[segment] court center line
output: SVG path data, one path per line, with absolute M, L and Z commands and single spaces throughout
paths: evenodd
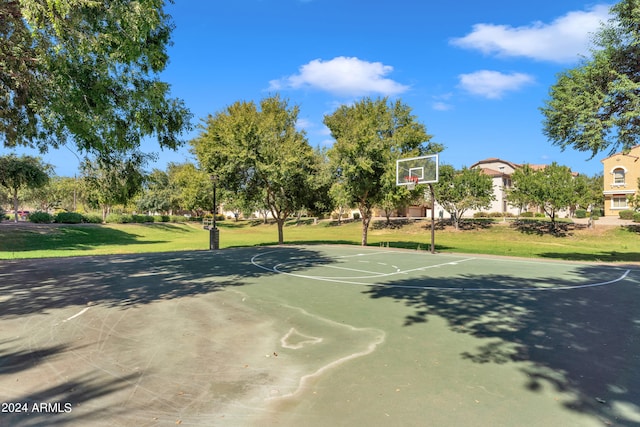
M 571 290 L 604 286 L 616 283 L 625 279 L 630 273 L 632 269 L 627 269 L 620 277 L 604 282 L 567 286 L 543 288 L 535 287 L 509 288 L 470 288 L 448 287 L 420 286 L 401 285 L 359 282 L 337 278 L 305 275 L 285 272 L 275 268 L 284 265 L 284 263 L 279 264 L 275 267 L 271 268 L 259 264 L 256 260 L 262 254 L 258 254 L 251 258 L 252 264 L 264 270 L 280 274 L 284 274 L 296 277 L 329 282 L 358 285 L 408 289 L 428 290 L 478 292 L 517 292 Z M 412 269 L 394 273 L 385 274 L 377 277 L 390 276 L 396 274 L 400 274 L 448 265 L 455 265 L 460 262 L 478 259 L 476 258 L 469 258 L 461 260 Z M 385 253 L 394 252 L 392 251 L 386 251 Z M 357 276 L 352 279 L 358 279 Z
M 415 271 L 428 270 L 426 269 L 437 268 L 448 265 L 456 265 L 461 262 L 474 260 L 476 258 L 469 258 L 461 260 L 420 267 L 414 269 L 404 270 L 399 270 L 388 273 L 381 273 L 366 271 L 351 269 L 354 271 L 358 271 L 368 273 L 368 276 L 344 276 L 340 277 L 324 276 L 319 276 L 301 275 L 280 270 L 281 266 L 286 266 L 287 263 L 280 263 L 274 266 L 270 271 L 277 272 L 277 273 L 291 275 L 297 277 L 313 278 L 318 280 L 327 279 L 325 280 L 332 279 L 335 281 L 343 280 L 349 283 L 357 283 L 350 280 L 355 279 L 367 279 L 387 277 L 395 275 L 404 274 Z M 347 268 L 325 265 L 321 265 L 321 267 L 340 268 L 347 270 L 349 269 Z

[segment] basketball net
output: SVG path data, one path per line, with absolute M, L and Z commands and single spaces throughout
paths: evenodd
M 407 187 L 408 190 L 414 190 L 416 185 L 418 182 L 418 177 L 412 176 L 405 176 L 405 182 L 408 182 Z

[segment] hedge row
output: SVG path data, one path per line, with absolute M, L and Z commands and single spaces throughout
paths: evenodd
M 161 222 L 165 223 L 172 222 L 172 223 L 187 222 L 189 218 L 182 216 L 176 216 L 158 215 L 154 216 L 148 215 L 115 214 L 114 214 L 109 214 L 106 218 L 106 223 L 116 223 L 120 224 L 133 223 L 146 223 Z
M 33 223 L 59 223 L 70 224 L 91 223 L 98 224 L 102 223 L 102 216 L 94 214 L 83 214 L 75 212 L 60 212 L 53 215 L 46 212 L 37 211 L 29 214 L 29 221 Z M 186 222 L 193 219 L 182 216 L 169 216 L 165 215 L 161 216 L 121 214 L 109 214 L 106 219 L 105 223 L 117 223 L 121 224 L 130 223 L 145 223 L 162 222 L 166 223 L 170 222 L 175 223 Z
M 83 214 L 75 212 L 60 212 L 53 215 L 46 212 L 37 211 L 30 214 L 28 218 L 30 222 L 35 223 L 53 223 L 51 222 L 68 224 L 91 223 L 101 223 L 102 219 L 99 215 L 89 214 Z

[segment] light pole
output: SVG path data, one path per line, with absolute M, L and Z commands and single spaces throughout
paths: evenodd
M 219 231 L 216 224 L 217 205 L 216 200 L 216 184 L 218 179 L 217 175 L 210 175 L 210 179 L 212 183 L 213 189 L 213 204 L 212 208 L 213 218 L 212 227 L 209 228 L 210 234 L 210 250 L 219 250 Z

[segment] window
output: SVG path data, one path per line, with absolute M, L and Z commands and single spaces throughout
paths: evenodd
M 612 197 L 612 206 L 611 204 L 612 209 L 625 209 L 628 207 L 627 202 L 627 197 L 623 195 L 622 196 L 618 195 Z
M 613 184 L 616 185 L 624 185 L 625 183 L 625 170 L 622 168 L 617 168 L 613 170 Z

